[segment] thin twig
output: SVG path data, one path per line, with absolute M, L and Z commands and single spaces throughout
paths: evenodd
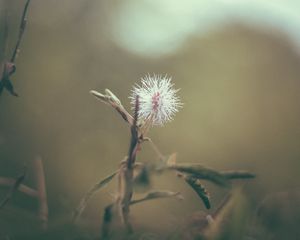
M 1 18 L 1 23 L 3 23 L 3 30 L 1 35 L 2 39 L 0 41 L 2 40 L 2 43 L 0 47 L 0 59 L 1 65 L 3 60 L 4 62 L 6 55 L 6 53 L 8 45 L 8 25 L 7 18 L 8 16 L 7 12 L 8 12 L 7 8 L 7 4 L 5 1 L 2 11 L 4 13 L 0 13 L 4 16 L 2 17 Z M 1 74 L 2 74 L 2 70 L 0 73 Z M 2 24 L 1 27 L 2 29 Z M 2 77 L 1 75 L 0 77 Z
M 129 125 L 132 126 L 134 120 L 133 119 L 133 118 L 123 106 L 121 103 L 121 101 L 108 89 L 106 89 L 105 92 L 106 93 L 105 95 L 98 92 L 94 90 L 91 90 L 90 93 L 99 100 L 104 103 L 109 105 L 114 108 Z
M 19 47 L 25 30 L 27 21 L 26 17 L 28 8 L 30 1 L 31 0 L 27 0 L 26 4 L 25 4 L 23 12 L 19 29 L 19 33 L 16 45 L 11 58 L 10 62 L 14 63 L 18 53 L 20 51 Z
M 219 206 L 217 208 L 212 214 L 213 219 L 216 219 L 228 204 L 232 198 L 232 194 L 233 196 L 232 192 L 227 193 L 226 195 Z
M 34 189 L 26 185 L 21 183 L 18 188 L 19 191 L 31 197 L 36 197 L 38 196 L 38 192 Z M 6 177 L 0 177 L 0 185 L 10 187 L 14 185 L 16 181 L 15 179 Z
M 180 192 L 162 191 L 152 191 L 142 198 L 133 200 L 130 203 L 130 205 L 132 205 L 146 201 L 151 200 L 162 198 L 169 198 L 174 197 L 180 200 L 183 200 L 183 197 Z
M 94 185 L 92 187 L 84 196 L 81 200 L 78 206 L 75 210 L 73 216 L 73 221 L 76 221 L 80 216 L 86 207 L 86 206 L 88 202 L 94 194 L 98 191 L 103 187 L 107 185 L 114 177 L 118 172 L 119 171 L 115 171 L 115 172 L 111 174 L 105 178 L 98 182 Z
M 6 196 L 2 201 L 0 204 L 0 209 L 2 209 L 9 201 L 12 197 L 15 192 L 17 191 L 21 184 L 24 180 L 26 175 L 26 169 L 24 169 L 24 171 L 21 176 L 18 177 L 15 181 L 10 190 Z
M 42 160 L 40 156 L 37 156 L 34 162 L 34 165 L 36 177 L 37 186 L 38 196 L 39 205 L 38 216 L 41 221 L 42 225 L 42 228 L 45 229 L 47 228 L 48 220 L 48 208 L 47 197 L 45 181 L 45 177 L 43 165 Z

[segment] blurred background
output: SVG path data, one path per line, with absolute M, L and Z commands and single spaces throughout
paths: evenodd
M 128 127 L 112 109 L 93 98 L 88 92 L 92 89 L 101 91 L 108 87 L 118 96 L 126 108 L 130 109 L 128 97 L 133 86 L 147 73 L 167 74 L 172 77 L 184 106 L 171 123 L 151 129 L 149 135 L 165 154 L 178 153 L 178 162 L 187 163 L 196 162 L 219 170 L 244 169 L 256 173 L 257 179 L 234 184 L 244 188 L 246 201 L 253 213 L 262 200 L 279 192 L 295 192 L 299 191 L 300 147 L 300 54 L 300 2 L 293 0 L 268 1 L 264 0 L 188 0 L 184 1 L 160 0 L 97 1 L 93 0 L 62 0 L 42 1 L 32 0 L 28 12 L 28 21 L 17 62 L 17 72 L 11 77 L 19 98 L 14 98 L 4 91 L 0 98 L 0 176 L 14 177 L 19 175 L 24 165 L 29 166 L 25 184 L 34 186 L 30 165 L 36 155 L 41 155 L 44 163 L 49 205 L 49 221 L 58 225 L 67 219 L 86 191 L 97 181 L 113 172 L 127 152 L 130 133 Z M 168 234 L 195 212 L 206 211 L 202 203 L 191 189 L 172 174 L 153 178 L 152 188 L 183 192 L 185 201 L 165 200 L 148 202 L 131 208 L 133 224 L 146 231 Z M 16 214 L 25 209 L 35 211 L 37 202 L 18 192 L 9 204 L 14 214 L 4 213 L 0 235 L 5 235 L 4 231 L 18 235 L 30 235 L 30 223 L 25 216 Z M 115 181 L 92 199 L 83 215 L 88 233 L 98 233 L 104 206 L 110 203 L 116 190 Z M 13 0 L 0 0 L 1 17 L 7 11 L 9 36 L 6 51 L 6 59 L 10 57 L 16 41 L 20 19 L 25 1 Z M 210 193 L 214 210 L 228 191 L 204 182 Z M 145 144 L 138 160 L 148 162 L 158 160 L 149 145 Z M 299 206 L 299 199 L 292 205 L 288 203 L 289 199 L 282 202 L 295 212 Z M 0 32 L 0 43 L 4 45 L 2 20 Z M 8 189 L 2 187 L 0 193 L 4 196 Z M 294 237 L 294 229 L 290 230 L 287 236 Z

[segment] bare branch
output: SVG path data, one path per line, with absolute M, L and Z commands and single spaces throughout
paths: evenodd
M 14 63 L 18 53 L 20 51 L 19 47 L 26 27 L 27 19 L 26 19 L 28 7 L 30 2 L 30 0 L 27 0 L 26 4 L 25 4 L 23 12 L 19 29 L 19 33 L 16 45 L 11 58 L 10 62 Z
M 23 181 L 24 181 L 26 173 L 26 169 L 25 168 L 23 174 L 16 179 L 10 190 L 6 196 L 2 201 L 0 204 L 0 209 L 2 209 L 8 202 L 12 197 L 15 192 L 16 192 Z
M 34 189 L 26 185 L 21 183 L 18 188 L 19 191 L 31 197 L 36 197 L 38 196 L 38 192 Z M 11 178 L 4 177 L 0 177 L 0 185 L 10 187 L 14 185 L 16 181 L 15 179 Z
M 103 187 L 107 185 L 113 178 L 118 172 L 119 171 L 116 171 L 100 181 L 93 186 L 84 196 L 81 200 L 78 206 L 75 210 L 73 216 L 73 221 L 76 221 L 80 216 L 86 207 L 87 203 L 94 194 Z
M 1 29 L 2 33 L 1 35 L 2 39 L 0 40 L 1 44 L 0 49 L 0 65 L 5 59 L 5 55 L 7 50 L 8 44 L 8 28 L 7 17 L 8 13 L 7 8 L 7 2 L 6 2 L 1 5 L 4 5 L 3 9 L 1 9 Z M 0 71 L 0 79 L 2 76 L 2 71 Z M 2 24 L 3 22 L 3 26 Z
M 181 192 L 164 191 L 154 191 L 147 194 L 147 195 L 140 199 L 132 200 L 130 203 L 130 205 L 133 205 L 142 202 L 155 199 L 162 198 L 167 198 L 174 197 L 182 201 L 183 197 L 180 193 Z
M 125 121 L 131 125 L 133 124 L 133 118 L 122 105 L 120 100 L 108 89 L 106 89 L 105 92 L 106 93 L 105 95 L 98 92 L 94 90 L 91 90 L 90 93 L 99 100 L 104 103 L 109 105 L 115 109 L 121 116 Z
M 46 190 L 45 177 L 43 165 L 42 160 L 40 156 L 37 156 L 34 162 L 34 165 L 36 177 L 37 186 L 38 196 L 39 205 L 38 216 L 42 223 L 42 228 L 45 229 L 47 228 L 48 220 L 48 211 L 47 194 Z

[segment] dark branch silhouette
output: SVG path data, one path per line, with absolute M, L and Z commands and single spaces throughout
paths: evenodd
M 14 63 L 18 53 L 20 51 L 19 47 L 26 27 L 27 20 L 26 15 L 27 17 L 27 12 L 30 1 L 31 0 L 27 0 L 27 1 L 24 8 L 21 20 L 19 29 L 19 33 L 16 45 L 13 52 L 10 62 L 13 63 Z
M 18 95 L 15 91 L 12 83 L 10 79 L 10 77 L 16 70 L 16 68 L 15 61 L 19 51 L 20 51 L 20 45 L 26 26 L 27 19 L 26 21 L 27 12 L 30 1 L 31 0 L 27 0 L 25 5 L 24 8 L 23 12 L 19 29 L 19 33 L 17 41 L 12 55 L 10 61 L 5 61 L 1 64 L 2 70 L 0 73 L 0 78 L 1 76 L 0 83 L 0 96 L 4 89 L 5 89 L 12 95 L 17 97 Z M 5 12 L 4 31 L 4 48 L 6 48 L 7 36 L 8 32 L 7 27 L 7 21 L 6 23 L 7 17 Z
M 0 204 L 0 209 L 1 209 L 7 204 L 14 194 L 18 189 L 24 180 L 26 175 L 26 169 L 24 169 L 24 171 L 15 181 L 10 190 L 6 196 L 2 201 Z

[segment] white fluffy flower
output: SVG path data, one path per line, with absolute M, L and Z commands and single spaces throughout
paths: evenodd
M 171 82 L 171 78 L 164 76 L 154 74 L 153 76 L 148 75 L 141 79 L 141 85 L 135 85 L 130 96 L 131 102 L 134 106 L 138 95 L 139 101 L 139 108 L 138 115 L 139 119 L 149 120 L 152 125 L 162 125 L 167 122 L 173 119 L 174 115 L 182 105 L 179 98 L 176 94 L 180 89 L 174 89 L 173 85 Z

